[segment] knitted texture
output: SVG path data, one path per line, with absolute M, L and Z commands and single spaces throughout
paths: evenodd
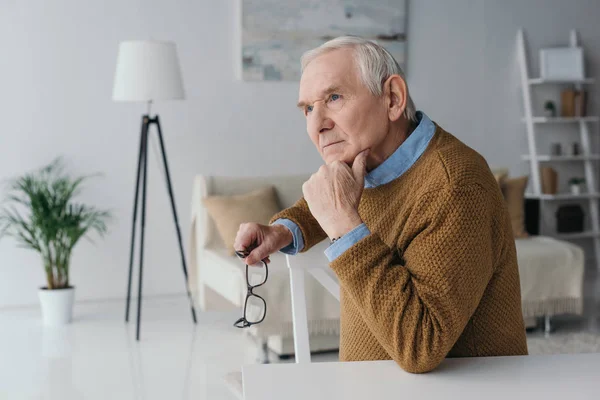
M 509 214 L 500 189 L 484 158 L 437 125 L 436 132 L 424 153 L 407 172 L 391 182 L 363 191 L 358 211 L 371 233 L 329 264 L 341 282 L 340 360 L 348 361 L 393 359 L 406 371 L 420 373 L 432 370 L 446 357 L 527 355 L 525 330 L 521 308 L 521 293 L 515 245 Z M 306 251 L 326 236 L 308 209 L 307 202 L 301 199 L 294 206 L 279 213 L 272 219 L 287 218 L 299 225 L 303 236 Z

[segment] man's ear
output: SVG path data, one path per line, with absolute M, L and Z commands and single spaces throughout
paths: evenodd
M 384 93 L 386 104 L 388 107 L 388 116 L 391 121 L 396 121 L 402 116 L 406 108 L 407 92 L 407 86 L 405 81 L 398 75 L 392 75 L 384 82 Z

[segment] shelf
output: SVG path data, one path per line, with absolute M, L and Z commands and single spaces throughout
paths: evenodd
M 568 239 L 589 238 L 596 237 L 600 236 L 600 232 L 594 231 L 583 231 L 585 232 L 565 233 L 555 233 L 553 236 L 557 238 L 564 239 Z
M 596 122 L 600 121 L 600 117 L 596 116 L 578 117 L 541 117 L 535 116 L 537 117 L 532 117 L 532 123 L 564 123 L 585 122 Z M 522 118 L 522 121 L 526 122 L 526 118 Z
M 538 195 L 531 193 L 525 193 L 525 197 L 529 199 L 552 200 L 568 200 L 583 199 L 596 198 L 600 198 L 600 193 L 585 193 L 577 195 L 569 193 L 563 193 L 554 195 L 548 194 L 542 194 Z
M 595 83 L 595 78 L 585 78 L 582 80 L 557 79 L 536 78 L 528 79 L 528 83 L 532 85 L 541 84 L 591 84 Z
M 539 162 L 548 162 L 553 161 L 562 162 L 577 161 L 596 160 L 600 160 L 600 154 L 594 154 L 587 156 L 563 156 L 541 155 L 536 156 Z M 521 158 L 525 161 L 529 161 L 532 157 L 529 155 L 522 155 Z

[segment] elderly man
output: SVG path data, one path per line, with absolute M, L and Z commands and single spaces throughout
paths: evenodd
M 275 215 L 268 226 L 251 223 L 241 224 L 234 247 L 240 250 L 253 249 L 245 260 L 250 265 L 280 250 L 288 254 L 306 251 L 327 237 L 332 242 L 325 254 L 339 279 L 341 292 L 340 360 L 344 361 L 393 359 L 406 371 L 420 373 L 432 370 L 446 357 L 527 355 L 516 253 L 510 219 L 499 187 L 484 158 L 431 120 L 425 113 L 416 111 L 402 71 L 391 55 L 379 45 L 357 37 L 339 37 L 303 55 L 298 107 L 305 114 L 308 134 L 325 163 L 303 186 L 303 197 L 293 206 Z

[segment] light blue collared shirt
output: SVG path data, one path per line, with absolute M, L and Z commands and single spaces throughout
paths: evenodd
M 418 122 L 417 126 L 410 136 L 396 149 L 394 153 L 381 164 L 365 176 L 365 188 L 373 188 L 390 182 L 396 179 L 406 172 L 422 155 L 435 133 L 435 125 L 424 112 L 418 111 L 416 114 Z M 324 251 L 331 263 L 353 245 L 371 233 L 364 222 L 337 240 Z M 296 254 L 304 248 L 304 243 L 301 231 L 297 224 L 288 219 L 278 219 L 272 224 L 281 224 L 287 227 L 293 233 L 293 242 L 279 251 L 292 255 Z

